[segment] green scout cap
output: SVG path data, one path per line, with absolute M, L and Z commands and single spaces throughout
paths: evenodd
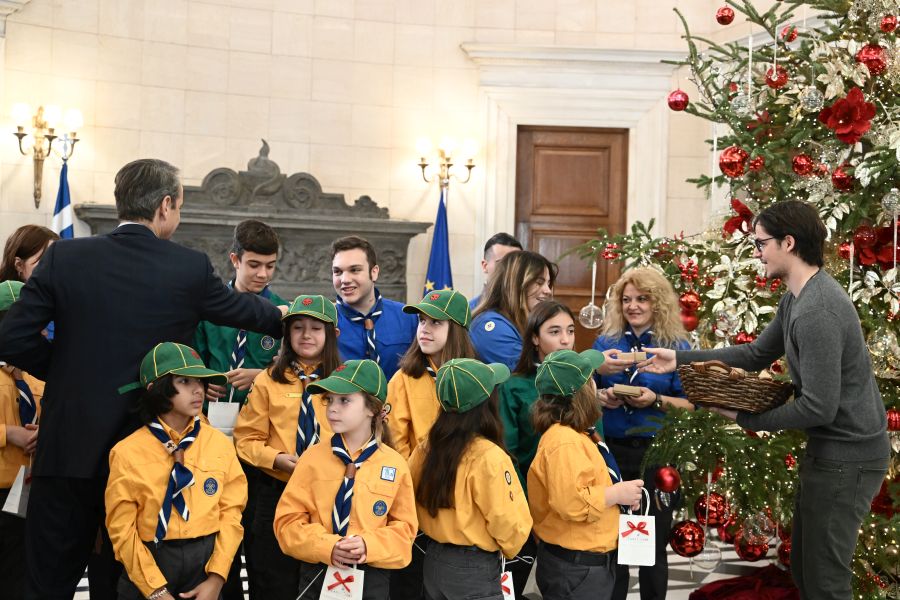
M 140 382 L 135 382 L 118 388 L 119 394 L 124 393 L 143 387 L 148 388 L 154 381 L 169 373 L 196 378 L 208 378 L 213 384 L 225 385 L 228 381 L 224 374 L 207 368 L 196 350 L 188 346 L 172 342 L 165 342 L 156 345 L 143 359 L 140 368 Z
M 468 329 L 471 319 L 471 313 L 468 301 L 465 296 L 454 290 L 445 290 L 441 291 L 428 292 L 418 304 L 403 306 L 403 313 L 422 313 L 436 320 L 451 320 Z
M 321 295 L 299 295 L 291 304 L 287 313 L 281 318 L 284 320 L 296 316 L 305 315 L 321 321 L 330 323 L 337 325 L 338 318 L 336 308 L 333 302 Z
M 377 363 L 370 359 L 347 361 L 338 367 L 326 378 L 310 384 L 307 389 L 312 393 L 322 393 L 329 392 L 337 394 L 348 394 L 360 391 L 365 392 L 379 399 L 383 404 L 386 400 L 387 390 L 387 383 L 384 373 Z
M 5 311 L 9 309 L 12 304 L 18 300 L 21 290 L 24 285 L 22 282 L 15 280 L 8 280 L 0 282 L 0 311 Z
M 591 377 L 593 373 L 604 361 L 604 355 L 596 350 L 586 350 L 580 353 L 566 349 L 555 351 L 545 357 L 538 369 L 535 381 L 535 386 L 540 394 L 563 396 L 571 396 L 581 388 Z
M 437 396 L 444 410 L 452 412 L 464 413 L 478 406 L 488 399 L 496 386 L 510 378 L 510 371 L 505 365 L 498 363 L 486 364 L 474 359 L 461 358 L 450 360 L 439 368 L 436 378 Z

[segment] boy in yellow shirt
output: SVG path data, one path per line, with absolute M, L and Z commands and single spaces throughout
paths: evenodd
M 231 440 L 213 427 L 202 423 L 200 417 L 208 381 L 221 385 L 225 383 L 225 375 L 206 368 L 196 351 L 181 344 L 167 342 L 156 345 L 145 357 L 140 367 L 140 382 L 119 388 L 121 393 L 142 386 L 146 389 L 140 399 L 141 416 L 146 425 L 114 446 L 110 454 L 110 473 L 105 496 L 106 524 L 116 557 L 126 567 L 118 586 L 119 599 L 175 600 L 181 594 L 199 600 L 218 599 L 243 533 L 241 514 L 247 499 L 247 484 Z

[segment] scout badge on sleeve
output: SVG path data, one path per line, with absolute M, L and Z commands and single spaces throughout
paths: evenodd
M 501 554 L 501 574 L 500 583 L 503 600 L 515 600 L 515 595 L 512 572 L 506 569 L 506 558 Z
M 31 480 L 31 467 L 21 466 L 1 511 L 23 518 L 25 518 L 30 490 Z
M 354 568 L 337 568 L 332 566 L 328 566 L 325 573 L 325 578 L 319 598 L 321 600 L 362 600 L 363 592 L 364 571 Z
M 618 564 L 623 565 L 646 566 L 654 566 L 656 554 L 655 535 L 655 517 L 649 515 L 649 494 L 646 489 L 642 489 L 642 494 L 647 496 L 647 508 L 643 515 L 639 512 L 635 514 L 629 509 L 628 513 L 619 515 L 618 544 Z

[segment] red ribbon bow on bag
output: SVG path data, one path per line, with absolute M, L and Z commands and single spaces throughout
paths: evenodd
M 636 531 L 645 535 L 649 536 L 649 532 L 646 530 L 647 522 L 641 520 L 636 526 L 633 522 L 629 521 L 627 523 L 629 530 L 622 532 L 622 536 L 623 538 L 628 536 L 632 533 Z
M 344 587 L 348 593 L 352 591 L 347 584 L 354 582 L 354 577 L 355 576 L 351 575 L 346 578 L 342 578 L 339 572 L 334 572 L 334 576 L 337 580 L 337 582 L 330 585 L 326 588 L 330 591 L 340 585 Z

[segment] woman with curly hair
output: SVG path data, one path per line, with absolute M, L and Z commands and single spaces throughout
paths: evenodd
M 600 367 L 599 397 L 604 409 L 603 424 L 606 441 L 620 468 L 624 480 L 643 479 L 651 497 L 650 514 L 656 516 L 657 540 L 656 564 L 652 567 L 640 567 L 640 590 L 642 600 L 665 599 L 668 574 L 666 550 L 675 502 L 664 503 L 655 493 L 654 476 L 655 466 L 649 467 L 646 473 L 639 473 L 643 458 L 659 426 L 651 417 L 660 417 L 672 406 L 689 409 L 694 408 L 685 398 L 678 373 L 656 374 L 638 371 L 634 362 L 617 358 L 620 353 L 642 351 L 644 347 L 688 348 L 687 334 L 681 323 L 678 299 L 672 286 L 662 273 L 653 268 L 641 267 L 627 270 L 608 292 L 601 334 L 592 347 L 604 353 L 606 359 Z M 627 565 L 618 568 L 613 600 L 623 600 L 627 597 L 629 575 Z M 641 392 L 637 397 L 618 396 L 612 392 L 615 384 L 636 386 Z M 650 427 L 654 429 L 637 433 L 633 429 Z

